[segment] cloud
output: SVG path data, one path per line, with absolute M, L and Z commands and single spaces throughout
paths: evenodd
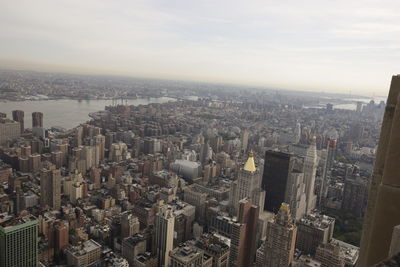
M 139 76 L 230 82 L 303 89 L 369 92 L 386 93 L 389 77 L 398 71 L 400 34 L 399 35 L 400 2 L 391 0 L 339 1 L 258 1 L 243 1 L 231 0 L 211 1 L 153 0 L 121 1 L 91 0 L 81 1 L 42 0 L 38 1 L 0 1 L 0 58 L 18 61 L 28 61 L 79 69 L 92 69 L 98 71 Z

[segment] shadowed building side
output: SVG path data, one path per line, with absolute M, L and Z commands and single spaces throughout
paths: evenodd
M 380 139 L 379 141 L 369 194 L 368 205 L 364 223 L 361 244 L 360 258 L 358 264 L 360 267 L 373 265 L 389 257 L 389 252 L 391 239 L 394 227 L 400 224 L 400 139 L 400 103 L 399 99 L 400 93 L 400 75 L 392 77 L 391 85 L 381 129 Z

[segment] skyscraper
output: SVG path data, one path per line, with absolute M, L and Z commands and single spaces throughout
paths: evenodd
M 13 218 L 0 224 L 0 266 L 37 266 L 38 262 L 38 220 L 32 215 L 21 217 Z
M 54 247 L 56 251 L 58 251 L 65 248 L 68 244 L 69 240 L 69 227 L 63 222 L 65 221 L 61 221 L 54 224 Z
M 294 136 L 293 141 L 296 145 L 297 144 L 300 142 L 301 136 L 301 125 L 300 123 L 296 123 L 296 125 L 294 131 Z
M 74 144 L 77 148 L 78 147 L 82 145 L 83 133 L 83 128 L 84 127 L 80 126 L 76 128 L 75 127 L 74 134 Z
M 321 244 L 327 244 L 332 239 L 335 221 L 335 219 L 331 217 L 317 213 L 310 213 L 297 221 L 297 227 L 296 248 L 300 250 L 304 254 L 310 255 L 314 255 L 318 246 Z
M 248 130 L 247 129 L 243 131 L 242 130 L 241 137 L 241 151 L 244 153 L 246 153 L 248 148 L 248 144 L 249 134 L 250 134 Z
M 400 140 L 400 104 L 399 100 L 400 92 L 400 75 L 395 75 L 392 79 L 386 108 L 382 124 L 380 138 L 378 146 L 369 194 L 367 210 L 364 219 L 363 231 L 361 240 L 360 255 L 358 266 L 370 266 L 383 260 L 389 256 L 390 244 L 394 227 L 400 224 L 400 166 L 399 162 Z
M 284 202 L 288 204 L 291 208 L 291 213 L 294 219 L 297 220 L 304 216 L 306 213 L 306 208 L 307 206 L 305 189 L 304 174 L 297 170 L 293 170 L 288 174 L 287 186 L 286 186 Z
M 13 120 L 20 123 L 20 133 L 22 134 L 24 131 L 24 111 L 20 110 L 16 110 L 12 111 L 12 116 Z
M 95 138 L 95 163 L 97 167 L 99 163 L 99 162 L 103 161 L 105 156 L 105 136 L 98 134 Z
M 155 244 L 158 257 L 158 267 L 166 266 L 165 267 L 169 266 L 169 253 L 173 248 L 174 226 L 175 218 L 171 209 L 169 209 L 167 205 L 160 207 L 159 213 L 156 215 L 155 224 Z
M 362 218 L 364 214 L 366 208 L 368 195 L 368 179 L 363 178 L 359 177 L 351 178 L 346 179 L 344 188 L 342 204 L 341 207 L 343 211 L 346 211 L 351 213 L 357 217 Z
M 33 129 L 34 127 L 43 128 L 43 113 L 39 112 L 33 112 L 32 115 L 32 125 Z
M 94 188 L 96 189 L 100 189 L 101 185 L 101 173 L 100 169 L 96 168 L 91 168 L 90 171 L 90 181 L 94 184 Z
M 291 218 L 289 205 L 283 202 L 274 220 L 268 223 L 266 240 L 264 246 L 265 246 L 264 257 L 264 266 L 278 266 L 282 267 L 287 266 L 291 266 L 294 254 L 295 248 L 297 229 Z
M 244 199 L 239 202 L 239 208 L 238 221 L 232 224 L 232 226 L 230 256 L 229 260 L 230 266 L 243 267 L 251 266 L 253 262 L 255 257 L 256 247 L 256 233 L 257 225 L 259 214 L 259 207 Z
M 123 239 L 132 235 L 139 232 L 139 227 L 140 227 L 138 218 L 135 216 L 127 212 L 124 212 L 121 217 L 121 238 Z
M 231 205 L 235 216 L 238 212 L 239 208 L 239 201 L 246 198 L 253 204 L 259 206 L 262 210 L 264 207 L 265 195 L 265 191 L 262 191 L 260 187 L 261 185 L 261 176 L 259 171 L 256 167 L 254 160 L 254 156 L 251 151 L 248 158 L 243 168 L 239 171 L 238 178 L 232 185 L 231 190 L 233 190 L 232 194 Z
M 306 186 L 306 199 L 307 205 L 306 212 L 307 214 L 311 212 L 311 210 L 315 208 L 316 204 L 316 196 L 314 190 L 315 181 L 318 162 L 316 147 L 316 139 L 314 136 L 311 144 L 309 148 L 307 149 L 306 156 L 304 163 L 304 178 Z
M 323 170 L 322 180 L 321 183 L 319 197 L 318 195 L 319 201 L 319 205 L 322 205 L 327 195 L 327 191 L 330 179 L 332 166 L 334 161 L 336 150 L 336 141 L 337 140 L 333 139 L 328 141 L 327 154 Z
M 287 183 L 289 174 L 291 172 L 293 165 L 293 159 L 291 155 L 286 153 L 279 152 L 273 151 L 266 151 L 264 168 L 262 182 L 262 189 L 265 190 L 265 199 L 264 210 L 276 213 L 279 209 L 281 205 L 285 200 L 285 196 Z
M 21 133 L 19 123 L 16 122 L 8 119 L 0 118 L 0 145 L 6 143 L 9 139 L 13 139 L 19 137 Z
M 40 202 L 43 207 L 47 205 L 53 209 L 59 209 L 61 202 L 61 175 L 60 170 L 56 169 L 42 169 L 40 177 L 40 189 L 41 193 Z

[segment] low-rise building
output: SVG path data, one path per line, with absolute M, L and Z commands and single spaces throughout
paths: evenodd
M 67 260 L 69 266 L 79 267 L 83 267 L 92 265 L 99 261 L 101 256 L 101 245 L 94 241 L 95 240 L 90 239 L 77 246 L 68 246 L 65 251 L 66 252 Z

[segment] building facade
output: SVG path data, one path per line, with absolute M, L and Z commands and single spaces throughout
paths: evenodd
M 264 266 L 276 266 L 289 267 L 292 263 L 295 250 L 295 245 L 297 232 L 297 228 L 293 221 L 291 217 L 289 204 L 282 203 L 277 215 L 274 220 L 268 223 L 267 234 L 266 240 L 264 246 L 265 246 L 264 255 Z
M 35 216 L 30 215 L 24 217 L 14 218 L 1 224 L 0 227 L 0 266 L 38 266 L 38 221 Z

